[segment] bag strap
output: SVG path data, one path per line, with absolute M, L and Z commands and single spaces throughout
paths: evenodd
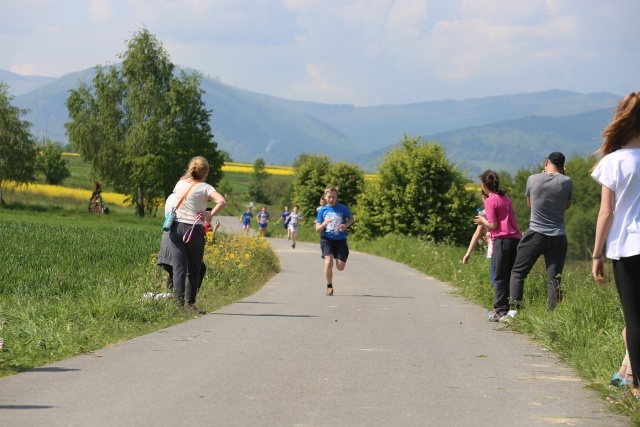
M 186 192 L 179 201 L 177 205 L 176 205 L 174 209 L 177 211 L 180 206 L 185 199 L 188 194 L 195 184 L 199 182 L 198 181 L 194 181 L 191 185 Z
M 198 213 L 191 227 L 183 236 L 183 242 L 187 244 L 190 240 L 197 221 L 203 217 L 202 213 Z

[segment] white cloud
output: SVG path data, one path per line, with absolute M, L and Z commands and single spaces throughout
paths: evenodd
M 100 23 L 108 21 L 112 16 L 114 11 L 114 7 L 112 3 L 108 0 L 92 0 L 90 6 L 90 16 L 91 22 L 96 23 Z
M 35 73 L 36 67 L 36 65 L 32 63 L 23 63 L 21 64 L 16 64 L 9 67 L 9 71 L 10 71 L 17 74 L 30 76 L 33 75 L 38 75 Z

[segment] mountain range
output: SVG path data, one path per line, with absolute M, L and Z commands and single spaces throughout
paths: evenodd
M 551 151 L 563 151 L 567 157 L 592 153 L 601 143 L 600 135 L 621 96 L 609 93 L 594 93 L 586 94 L 557 90 L 462 100 L 443 100 L 401 105 L 357 106 L 345 104 L 327 104 L 289 100 L 233 87 L 202 75 L 201 87 L 205 92 L 203 98 L 208 108 L 212 110 L 211 125 L 218 146 L 229 153 L 236 162 L 252 162 L 261 156 L 267 164 L 290 164 L 300 153 L 322 153 L 333 160 L 355 163 L 372 172 L 384 153 L 398 143 L 404 134 L 423 137 L 427 140 L 440 142 L 444 146 L 449 159 L 473 176 L 488 168 L 515 173 L 518 169 L 540 164 Z M 95 69 L 88 69 L 56 78 L 23 76 L 0 70 L 0 79 L 9 85 L 16 106 L 30 110 L 25 119 L 32 123 L 32 131 L 37 138 L 46 137 L 55 141 L 68 142 L 63 124 L 69 120 L 65 104 L 69 91 L 78 87 L 79 80 L 91 84 Z

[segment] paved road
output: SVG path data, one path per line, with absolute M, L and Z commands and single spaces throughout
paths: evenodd
M 521 335 L 509 332 L 487 321 L 486 310 L 455 295 L 451 287 L 403 265 L 353 251 L 345 271 L 334 276 L 335 296 L 326 298 L 318 244 L 299 243 L 294 251 L 286 240 L 273 239 L 283 270 L 253 296 L 200 318 L 88 354 L 72 358 L 0 380 L 0 426 L 172 426 L 187 425 L 256 426 L 466 426 L 627 425 L 625 420 L 609 412 L 605 403 L 557 359 Z M 241 230 L 236 218 L 223 220 L 226 229 Z

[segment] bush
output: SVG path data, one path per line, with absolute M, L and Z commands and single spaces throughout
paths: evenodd
M 357 220 L 354 226 L 354 234 L 368 239 L 393 233 L 408 236 L 417 236 L 437 242 L 449 241 L 460 244 L 467 243 L 473 228 L 472 218 L 475 214 L 478 202 L 471 192 L 466 190 L 468 180 L 463 173 L 447 159 L 444 150 L 440 144 L 427 142 L 419 138 L 412 138 L 405 135 L 402 140 L 400 146 L 396 147 L 384 157 L 378 171 L 379 178 L 368 184 L 358 199 L 355 213 Z

